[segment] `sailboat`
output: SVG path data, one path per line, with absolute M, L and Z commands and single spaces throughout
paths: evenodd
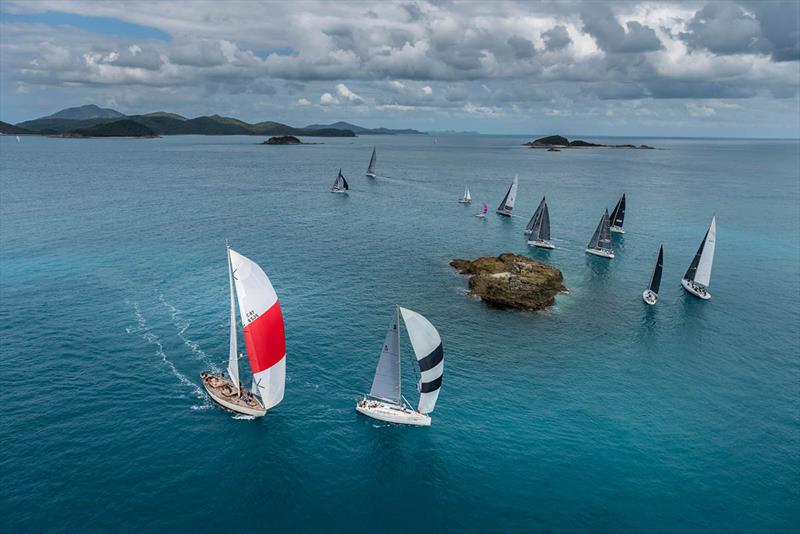
M 283 401 L 285 381 L 285 337 L 283 317 L 276 293 L 268 277 L 257 263 L 227 247 L 230 300 L 230 332 L 228 376 L 205 371 L 200 376 L 204 387 L 212 399 L 222 407 L 236 413 L 258 417 L 265 415 L 267 410 Z M 241 384 L 238 363 L 236 311 L 235 302 L 237 295 L 247 354 L 252 372 L 252 385 L 249 390 Z
M 458 200 L 459 203 L 466 204 L 470 204 L 472 200 L 472 199 L 468 186 L 465 189 L 464 195 L 460 198 Z
M 610 219 L 610 231 L 616 233 L 624 234 L 625 232 L 623 227 L 626 203 L 626 198 L 624 192 L 622 196 L 619 200 L 611 214 Z
M 17 134 L 16 139 L 17 143 L 20 143 L 21 141 L 20 137 Z
M 480 218 L 485 218 L 487 213 L 488 213 L 488 204 L 485 202 L 482 203 L 482 211 L 474 215 Z
M 528 240 L 528 244 L 541 248 L 554 249 L 555 245 L 550 240 L 550 225 L 549 212 L 544 196 L 532 219 L 532 224 Z
M 431 420 L 429 415 L 434 409 L 441 387 L 444 363 L 444 356 L 441 339 L 436 329 L 427 319 L 418 313 L 408 309 L 396 306 L 382 349 L 370 392 L 357 402 L 356 410 L 365 415 L 382 421 L 419 426 L 430 426 Z M 402 316 L 420 371 L 420 378 L 417 386 L 420 393 L 417 408 L 414 409 L 401 393 L 400 320 Z
M 375 167 L 376 165 L 376 147 L 373 147 L 373 151 L 370 160 L 366 174 L 367 177 L 372 178 L 376 178 L 377 176 Z
M 345 178 L 342 174 L 341 169 L 340 169 L 335 180 L 331 189 L 331 193 L 346 193 L 349 189 L 349 185 Z
M 652 274 L 648 288 L 644 291 L 642 296 L 645 303 L 652 305 L 656 304 L 661 281 L 663 266 L 663 243 L 660 247 L 657 261 Z
M 608 210 L 606 209 L 586 249 L 587 253 L 606 258 L 611 259 L 615 258 L 611 241 L 609 218 Z
M 501 203 L 495 212 L 499 215 L 511 217 L 516 197 L 518 186 L 518 177 L 516 174 L 511 185 Z
M 534 225 L 537 220 L 541 214 L 542 211 L 545 204 L 545 196 L 543 198 L 531 217 L 526 226 L 524 231 L 525 235 L 530 235 Z
M 706 233 L 692 261 L 681 282 L 684 289 L 691 294 L 701 299 L 706 300 L 710 299 L 711 295 L 708 290 L 715 248 L 716 229 L 715 216 L 714 216 Z

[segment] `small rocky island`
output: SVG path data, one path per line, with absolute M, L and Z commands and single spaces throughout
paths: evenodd
M 297 145 L 302 143 L 298 138 L 290 135 L 284 136 L 277 136 L 271 137 L 267 140 L 261 144 L 274 145 Z
M 570 141 L 565 137 L 558 135 L 551 135 L 523 144 L 523 146 L 527 146 L 531 148 L 543 148 L 549 151 L 560 151 L 557 149 L 570 148 L 591 148 L 595 147 L 616 148 L 647 149 L 654 149 L 654 147 L 642 144 L 637 146 L 632 144 L 603 144 L 593 143 L 581 140 L 576 140 Z
M 541 310 L 553 305 L 557 294 L 566 291 L 561 271 L 553 267 L 520 255 L 505 253 L 495 257 L 480 257 L 474 260 L 454 259 L 449 264 L 462 274 L 471 275 L 469 282 L 469 293 L 480 298 L 490 306 L 501 308 L 527 310 Z

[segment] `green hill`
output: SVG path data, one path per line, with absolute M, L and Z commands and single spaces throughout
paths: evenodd
M 0 121 L 0 134 L 11 135 L 26 135 L 35 134 L 36 132 L 17 126 Z
M 150 128 L 136 121 L 128 119 L 120 119 L 111 122 L 99 124 L 86 128 L 78 129 L 62 134 L 67 137 L 157 137 L 157 134 Z

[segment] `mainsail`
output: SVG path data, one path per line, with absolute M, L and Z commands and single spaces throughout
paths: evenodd
M 611 242 L 610 228 L 608 210 L 606 209 L 587 247 L 590 249 L 599 249 L 611 251 L 613 250 Z
M 228 246 L 228 269 L 229 279 L 230 301 L 230 330 L 229 353 L 228 374 L 231 380 L 237 386 L 237 392 L 240 391 L 239 371 L 238 360 L 237 335 L 237 327 L 235 305 L 235 300 L 232 269 L 230 254 L 230 249 Z
M 610 219 L 610 225 L 620 228 L 623 227 L 625 213 L 626 201 L 624 192 L 622 196 L 619 200 L 611 214 Z
M 531 231 L 531 240 L 536 241 L 549 241 L 550 237 L 550 224 L 548 207 L 546 203 L 544 203 L 543 208 Z
M 467 188 L 466 186 L 465 191 L 464 199 L 468 201 L 471 201 L 472 199 L 468 186 Z
M 444 366 L 442 341 L 436 329 L 426 318 L 414 311 L 399 307 L 419 366 L 421 375 L 418 386 L 420 393 L 418 412 L 425 414 L 433 412 L 440 390 Z
M 658 256 L 656 264 L 654 270 L 652 274 L 650 283 L 648 287 L 653 293 L 658 294 L 660 287 L 661 280 L 663 267 L 663 245 L 661 245 Z
M 399 312 L 396 310 L 386 336 L 370 392 L 370 396 L 400 405 L 401 401 L 401 384 L 399 338 Z
M 711 217 L 713 218 L 701 244 L 684 276 L 686 280 L 693 281 L 706 287 L 710 285 L 710 278 L 715 248 L 715 238 L 716 232 L 715 217 Z
M 531 234 L 541 215 L 545 205 L 545 196 L 543 198 L 527 224 L 525 230 L 525 234 Z
M 368 167 L 367 172 L 368 175 L 375 175 L 376 173 L 375 164 L 376 166 L 376 147 L 373 147 L 373 150 Z
M 349 190 L 349 185 L 342 173 L 340 168 L 337 176 L 333 185 L 333 190 Z
M 268 277 L 256 263 L 229 248 L 230 262 L 239 305 L 240 318 L 242 322 L 247 353 L 257 390 L 263 402 L 264 407 L 268 409 L 280 403 L 284 396 L 286 362 L 285 361 L 286 349 L 283 317 L 276 293 Z
M 518 177 L 516 174 L 511 185 L 508 190 L 503 200 L 497 209 L 497 213 L 509 214 L 512 212 L 515 202 L 518 186 Z

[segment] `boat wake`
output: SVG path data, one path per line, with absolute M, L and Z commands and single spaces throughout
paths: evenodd
M 256 418 L 257 417 L 249 415 L 241 414 L 236 414 L 231 417 L 235 420 L 255 420 Z
M 127 302 L 132 306 L 137 323 L 137 326 L 129 326 L 125 328 L 127 333 L 137 335 L 156 348 L 155 353 L 178 381 L 182 385 L 191 390 L 193 396 L 204 401 L 202 405 L 192 406 L 192 409 L 205 409 L 209 403 L 208 399 L 199 386 L 193 382 L 185 375 L 169 360 L 164 351 L 163 345 L 159 337 L 151 331 L 137 303 L 133 303 Z
M 162 304 L 170 313 L 173 323 L 178 330 L 177 335 L 192 352 L 195 356 L 197 360 L 201 361 L 207 365 L 213 373 L 219 374 L 221 370 L 208 356 L 200 347 L 198 343 L 186 336 L 186 330 L 190 327 L 190 322 L 181 316 L 180 310 L 165 300 L 163 294 L 159 294 L 158 298 Z

